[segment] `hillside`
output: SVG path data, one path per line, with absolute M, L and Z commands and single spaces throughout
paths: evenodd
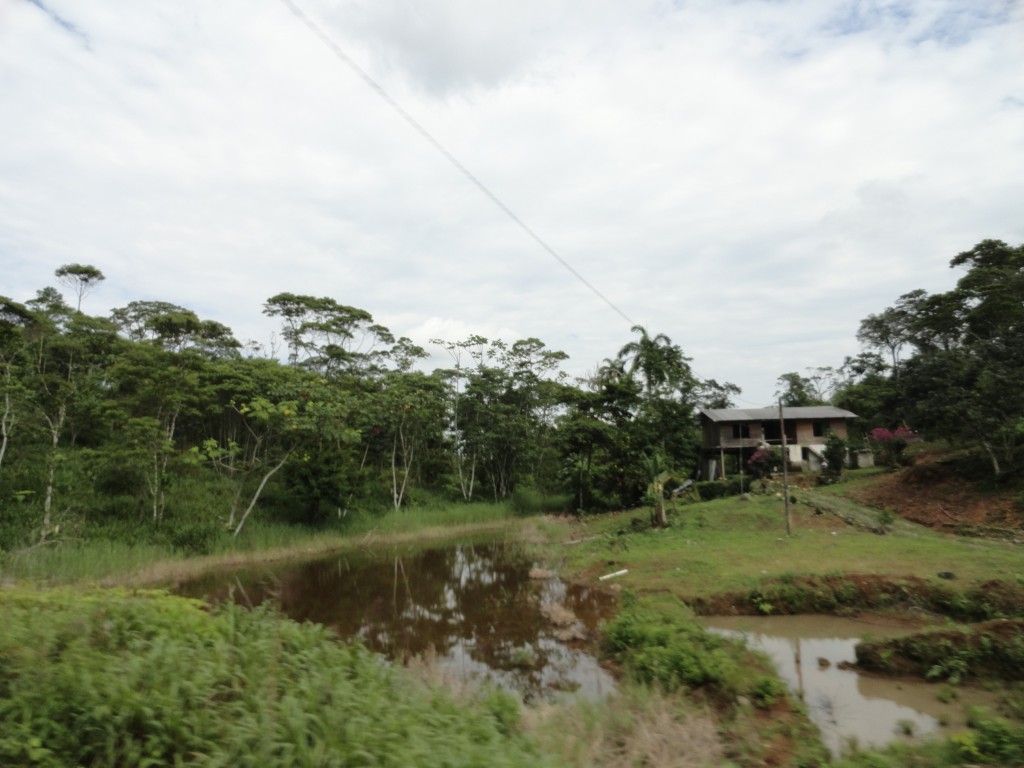
M 925 450 L 917 454 L 912 465 L 887 474 L 873 476 L 869 482 L 858 483 L 843 494 L 872 507 L 889 510 L 905 519 L 934 529 L 963 534 L 1024 538 L 1024 496 L 1017 488 L 993 488 L 988 478 L 980 480 L 972 476 L 962 456 L 947 451 Z

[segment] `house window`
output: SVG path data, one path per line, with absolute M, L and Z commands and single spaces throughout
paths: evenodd
M 733 439 L 741 439 L 750 437 L 750 425 L 745 423 L 734 423 L 732 426 L 732 435 Z
M 781 444 L 782 440 L 782 436 L 779 422 L 774 420 L 762 423 L 764 438 L 767 442 L 774 444 Z M 794 444 L 797 442 L 796 435 L 796 421 L 789 420 L 785 422 L 785 434 L 787 443 Z
M 813 423 L 813 437 L 824 437 L 829 429 L 829 422 L 822 420 L 815 420 Z

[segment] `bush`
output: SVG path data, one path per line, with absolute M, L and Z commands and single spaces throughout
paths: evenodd
M 568 494 L 557 494 L 551 495 L 543 493 L 535 487 L 526 485 L 517 487 L 511 495 L 511 505 L 516 514 L 525 516 L 529 515 L 551 513 L 560 513 L 571 507 L 572 500 Z
M 711 687 L 731 698 L 735 693 L 734 682 L 739 671 L 733 656 L 726 650 L 728 640 L 704 631 L 682 607 L 675 613 L 647 608 L 642 602 L 635 601 L 625 607 L 604 629 L 605 650 L 628 669 L 635 679 L 643 683 L 656 683 L 667 689 Z
M 534 766 L 543 763 L 530 743 L 515 733 L 516 707 L 494 691 L 481 701 L 458 705 L 447 695 L 417 687 L 363 648 L 339 644 L 325 628 L 281 619 L 264 609 L 250 612 L 229 604 L 210 613 L 199 602 L 153 593 L 4 592 L 0 603 L 0 764 L 54 768 L 71 765 L 102 767 L 158 765 L 251 766 L 373 765 L 378 766 Z
M 992 718 L 987 710 L 978 708 L 971 711 L 968 725 L 975 730 L 954 742 L 958 746 L 961 759 L 966 761 L 1005 765 L 1024 765 L 1024 728 L 1012 725 L 1009 721 L 999 717 Z
M 694 487 L 698 496 L 701 501 L 708 501 L 729 496 L 735 496 L 743 493 L 750 488 L 745 478 L 742 483 L 740 477 L 733 477 L 725 480 L 707 481 L 695 483 Z
M 784 698 L 786 694 L 786 686 L 779 678 L 770 676 L 763 676 L 758 678 L 751 687 L 750 697 L 757 708 L 767 709 L 771 708 L 780 698 Z
M 822 472 L 823 476 L 833 481 L 837 481 L 841 478 L 847 455 L 847 445 L 845 441 L 833 432 L 829 430 L 823 455 L 825 462 Z

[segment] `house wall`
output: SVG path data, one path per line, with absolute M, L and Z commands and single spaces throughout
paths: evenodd
M 702 417 L 701 422 L 704 477 L 712 478 L 720 475 L 725 453 L 734 455 L 744 449 L 751 450 L 757 448 L 763 441 L 780 448 L 780 441 L 776 438 L 765 441 L 764 423 L 776 426 L 778 422 L 764 421 L 736 422 L 715 422 Z M 807 455 L 806 467 L 813 470 L 820 469 L 820 457 L 824 452 L 826 436 L 829 430 L 845 440 L 848 436 L 847 423 L 843 418 L 828 419 L 787 419 L 785 424 L 787 437 L 787 456 L 790 466 L 799 467 L 805 464 L 804 449 L 810 449 L 814 455 Z M 746 424 L 748 431 L 748 437 L 733 437 L 733 429 L 736 424 Z M 814 434 L 816 424 L 820 425 L 820 435 Z
M 749 438 L 733 438 L 733 423 L 718 423 L 705 421 L 703 425 L 703 445 L 704 449 L 756 448 L 763 438 L 763 431 L 759 422 L 752 422 L 748 424 L 749 430 Z
M 749 438 L 733 438 L 733 425 L 741 422 L 718 423 L 704 420 L 702 426 L 703 449 L 708 450 L 750 448 L 757 447 L 764 439 L 764 431 L 761 421 L 746 422 L 749 430 Z M 802 419 L 795 421 L 796 446 L 823 446 L 825 442 L 825 434 L 815 436 L 814 431 L 814 424 L 822 421 L 826 422 L 824 432 L 831 431 L 846 440 L 848 434 L 846 421 L 842 419 L 816 420 Z M 793 424 L 794 420 L 786 419 L 787 428 Z M 780 441 L 772 440 L 771 444 L 778 445 Z M 787 432 L 792 433 L 791 427 Z

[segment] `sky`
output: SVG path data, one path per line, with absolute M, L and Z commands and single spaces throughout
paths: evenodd
M 584 377 L 636 336 L 632 324 L 666 335 L 687 354 L 697 375 L 741 386 L 738 407 L 770 404 L 782 373 L 835 365 L 862 350 L 855 337 L 860 321 L 911 290 L 948 291 L 958 278 L 948 261 L 985 238 L 1024 243 L 1024 0 L 148 0 L 0 0 L 0 294 L 24 302 L 55 281 L 54 270 L 70 262 L 97 266 L 107 278 L 82 304 L 94 316 L 139 299 L 177 303 L 272 351 L 280 345 L 277 321 L 262 314 L 263 302 L 281 291 L 327 297 L 369 311 L 377 322 L 429 349 L 428 368 L 451 362 L 429 339 L 537 338 L 569 356 L 565 371 Z

